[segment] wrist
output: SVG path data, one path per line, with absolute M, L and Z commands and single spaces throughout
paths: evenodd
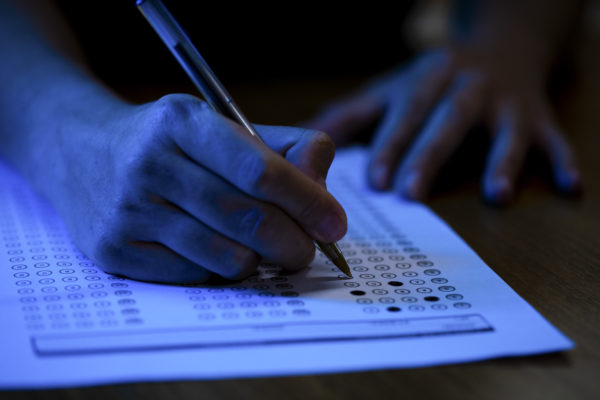
M 22 103 L 21 113 L 13 117 L 14 132 L 6 142 L 6 146 L 1 155 L 5 158 L 24 176 L 29 180 L 39 193 L 46 197 L 57 207 L 62 198 L 61 192 L 68 193 L 73 186 L 78 184 L 73 180 L 74 175 L 82 173 L 82 169 L 89 167 L 101 169 L 108 166 L 97 158 L 109 156 L 108 148 L 111 142 L 111 130 L 106 127 L 128 105 L 91 79 L 76 75 L 69 75 L 62 79 L 55 75 L 55 81 L 46 85 L 38 85 L 35 93 L 23 94 L 27 97 Z

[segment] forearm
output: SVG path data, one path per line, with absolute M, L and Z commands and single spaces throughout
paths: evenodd
M 48 179 L 57 180 L 65 179 L 65 158 L 62 152 L 72 150 L 77 141 L 77 129 L 84 130 L 98 125 L 111 110 L 122 103 L 97 81 L 78 63 L 67 57 L 64 51 L 48 41 L 26 15 L 7 3 L 0 1 L 0 51 L 2 58 L 0 65 L 0 84 L 2 88 L 0 95 L 0 157 L 8 161 L 24 175 L 46 196 L 53 197 L 47 186 Z

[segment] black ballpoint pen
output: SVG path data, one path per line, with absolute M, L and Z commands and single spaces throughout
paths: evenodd
M 137 0 L 137 5 L 139 9 L 175 57 L 199 90 L 207 102 L 218 112 L 243 126 L 253 136 L 262 143 L 264 142 L 258 133 L 239 109 L 229 94 L 171 14 L 160 0 Z M 351 272 L 347 263 L 336 243 L 326 243 L 315 241 L 320 250 L 345 274 L 351 277 Z

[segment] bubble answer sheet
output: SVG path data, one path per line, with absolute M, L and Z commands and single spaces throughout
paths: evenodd
M 257 274 L 239 282 L 217 285 L 174 286 L 138 282 L 106 274 L 74 247 L 63 224 L 52 208 L 32 191 L 28 184 L 5 165 L 0 165 L 0 313 L 2 317 L 0 371 L 0 388 L 42 388 L 144 381 L 258 377 L 415 367 L 557 351 L 571 348 L 574 344 L 543 318 L 492 271 L 449 227 L 423 205 L 405 202 L 393 194 L 375 194 L 364 183 L 365 150 L 357 148 L 339 151 L 329 174 L 328 187 L 345 208 L 349 223 L 348 235 L 339 243 L 355 278 L 345 278 L 320 252 L 306 270 L 286 275 L 275 265 L 262 265 Z

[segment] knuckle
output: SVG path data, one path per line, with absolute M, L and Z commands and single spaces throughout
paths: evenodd
M 207 134 L 215 132 L 219 132 L 224 129 L 223 126 L 226 119 L 216 112 L 205 102 L 195 98 L 196 102 L 192 110 L 193 114 L 197 121 L 199 121 L 198 126 L 203 133 Z
M 138 187 L 156 173 L 160 157 L 164 155 L 165 143 L 168 136 L 163 127 L 151 123 L 131 137 L 131 143 L 124 147 L 123 151 L 120 155 L 116 179 L 120 182 L 126 182 L 128 186 Z
M 191 95 L 183 94 L 169 94 L 160 98 L 150 105 L 145 124 L 146 128 L 145 137 L 140 139 L 146 144 L 173 143 L 169 140 L 171 136 L 182 131 L 181 127 L 188 121 L 198 118 L 206 119 L 208 105 L 201 100 Z
M 202 102 L 193 96 L 182 94 L 169 94 L 162 97 L 155 102 L 154 103 L 152 109 L 158 121 L 165 123 L 169 123 L 190 117 L 195 110 L 199 107 Z
M 244 236 L 249 237 L 258 238 L 262 240 L 267 240 L 273 236 L 273 230 L 274 226 L 270 222 L 272 219 L 273 212 L 266 207 L 258 206 L 258 205 L 243 211 L 243 215 L 239 222 L 239 227 Z
M 202 121 L 199 126 L 209 128 L 214 125 L 214 118 L 210 120 L 210 116 L 215 114 L 205 102 L 191 95 L 181 94 L 170 94 L 162 97 L 154 102 L 149 104 L 143 116 L 142 127 L 134 137 L 135 141 L 128 147 L 139 149 L 139 151 L 155 150 L 160 149 L 161 153 L 166 149 L 175 150 L 179 150 L 175 144 L 177 143 L 180 135 L 184 135 L 190 129 L 185 129 L 187 123 Z
M 246 158 L 245 165 L 240 170 L 240 172 L 245 175 L 239 180 L 247 184 L 246 189 L 249 193 L 259 195 L 266 193 L 270 187 L 277 184 L 282 174 L 279 161 L 273 156 L 269 154 L 265 154 L 258 156 L 252 155 Z
M 167 150 L 166 142 L 168 136 L 156 131 L 149 131 L 139 142 L 137 147 L 129 151 L 122 159 L 118 179 L 121 182 L 126 182 L 129 192 L 152 190 L 163 185 L 173 185 L 181 180 L 171 164 L 169 158 L 171 155 Z
M 127 182 L 132 185 L 130 189 L 137 188 L 145 188 L 149 186 L 153 177 L 157 175 L 159 168 L 156 158 L 152 151 L 145 151 L 141 150 L 132 153 L 123 161 L 123 172 L 124 178 L 122 181 Z
M 125 226 L 132 216 L 142 214 L 144 208 L 141 202 L 132 195 L 124 194 L 114 199 L 112 206 L 113 211 L 111 217 L 109 217 L 106 225 L 110 226 L 112 231 L 120 231 L 122 226 Z

